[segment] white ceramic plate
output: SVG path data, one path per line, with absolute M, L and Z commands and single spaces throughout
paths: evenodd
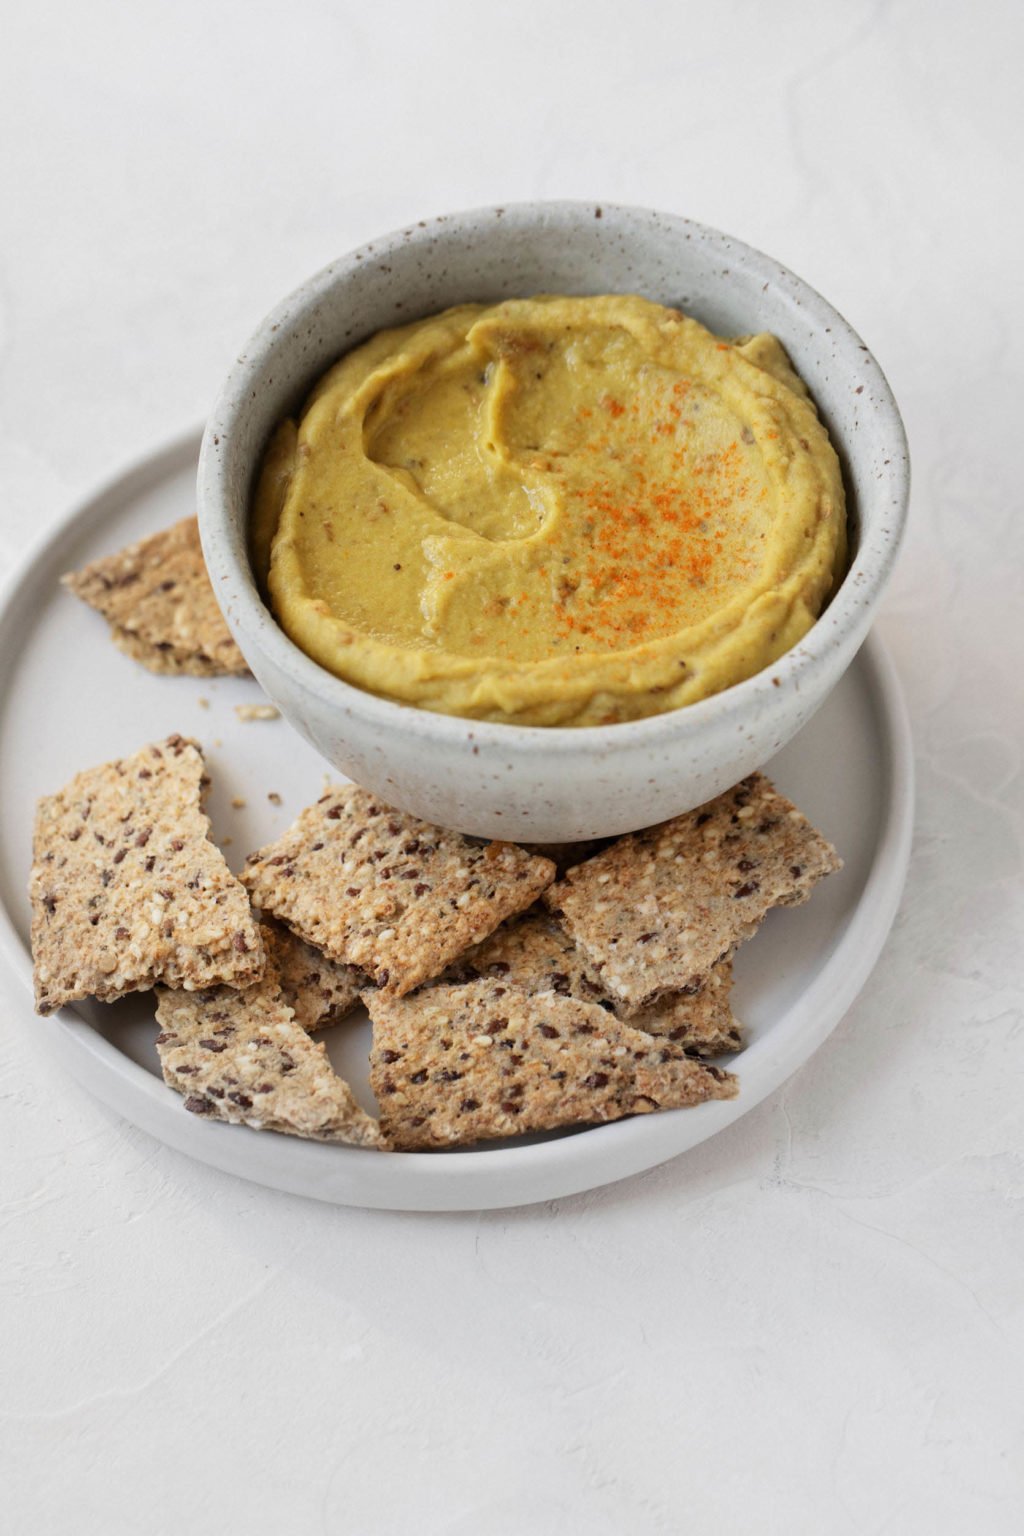
M 908 861 L 913 813 L 912 760 L 907 722 L 897 682 L 879 642 L 871 639 L 822 709 L 767 769 L 778 784 L 837 845 L 846 863 L 802 908 L 774 912 L 736 959 L 735 1011 L 747 1026 L 749 1045 L 734 1063 L 742 1084 L 739 1099 L 472 1151 L 425 1154 L 381 1154 L 200 1121 L 160 1079 L 150 998 L 66 1008 L 49 1020 L 34 1017 L 27 991 L 16 1027 L 55 1032 L 70 1069 L 103 1101 L 162 1141 L 210 1165 L 272 1187 L 342 1204 L 394 1209 L 441 1210 L 492 1208 L 549 1199 L 600 1185 L 649 1168 L 694 1146 L 746 1113 L 802 1064 L 836 1026 L 871 971 L 895 917 Z M 34 801 L 84 767 L 122 755 L 174 731 L 197 737 L 206 749 L 214 783 L 209 806 L 215 836 L 233 864 L 286 828 L 302 807 L 322 793 L 326 766 L 283 720 L 242 723 L 234 708 L 262 697 L 253 680 L 155 678 L 114 649 L 101 620 L 57 586 L 60 574 L 192 512 L 199 434 L 193 434 L 145 460 L 71 512 L 17 575 L 0 601 L 0 784 L 0 940 L 12 970 L 30 987 L 27 887 Z M 329 1033 L 330 1058 L 372 1109 L 367 1076 L 368 1023 L 358 1015 Z

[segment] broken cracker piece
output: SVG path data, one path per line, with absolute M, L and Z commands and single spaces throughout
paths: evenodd
M 115 644 L 125 654 L 158 674 L 203 676 L 246 674 L 248 667 L 230 633 L 216 600 L 203 558 L 196 517 L 190 517 L 115 554 L 100 559 L 62 577 L 63 585 L 106 618 Z
M 400 996 L 442 971 L 459 954 L 494 930 L 504 918 L 529 906 L 554 877 L 554 864 L 509 844 L 474 841 L 391 809 L 369 792 L 352 785 L 332 790 L 307 809 L 281 838 L 251 856 L 241 877 L 256 904 L 331 958 L 362 969 L 389 995 Z
M 65 1003 L 90 996 L 106 1001 L 165 982 L 182 987 L 245 986 L 260 976 L 264 960 L 262 943 L 246 894 L 211 839 L 201 800 L 207 781 L 199 745 L 177 735 L 126 758 L 78 773 L 59 793 L 39 800 L 36 813 L 30 893 L 32 908 L 31 936 L 37 1010 L 45 1015 Z
M 504 924 L 487 939 L 464 954 L 446 973 L 445 980 L 463 981 L 492 976 L 528 993 L 550 991 L 596 1004 L 626 1018 L 624 1006 L 611 996 L 588 966 L 586 957 L 556 918 L 540 908 Z M 668 1039 L 690 1054 L 709 1057 L 742 1049 L 742 1030 L 731 1009 L 732 961 L 727 957 L 685 992 L 666 995 L 628 1018 L 632 1027 Z
M 382 1132 L 395 1149 L 428 1149 L 615 1119 L 660 1108 L 676 1108 L 736 1096 L 737 1082 L 733 1075 L 695 1060 L 680 1049 L 623 1024 L 602 1008 L 551 992 L 530 995 L 491 979 L 459 985 L 429 987 L 400 1000 L 375 992 L 364 995 L 373 1023 L 371 1081 L 380 1106 Z
M 761 773 L 755 773 L 715 800 L 659 826 L 624 837 L 551 888 L 544 897 L 584 953 L 595 976 L 631 1015 L 663 996 L 700 983 L 717 961 L 754 933 L 771 907 L 803 903 L 819 879 L 842 866 L 836 851 Z
M 263 922 L 262 933 L 268 956 L 276 966 L 284 999 L 294 1013 L 296 1020 L 308 1034 L 339 1022 L 353 1010 L 360 1000 L 360 992 L 369 984 L 365 973 L 351 966 L 332 960 L 280 924 Z
M 380 1144 L 379 1126 L 356 1102 L 348 1084 L 333 1071 L 322 1043 L 313 1043 L 283 998 L 275 963 L 269 958 L 263 978 L 242 991 L 219 987 L 189 993 L 159 988 L 156 1016 L 160 1029 L 157 1045 L 165 1082 L 185 1097 L 185 1107 L 193 1113 L 315 1140 L 375 1146 Z

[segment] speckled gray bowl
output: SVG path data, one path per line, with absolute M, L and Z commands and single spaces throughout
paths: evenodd
M 200 454 L 198 497 L 203 546 L 216 592 L 240 647 L 267 694 L 330 764 L 394 804 L 432 821 L 478 835 L 552 842 L 615 834 L 666 819 L 708 799 L 769 759 L 816 711 L 858 651 L 893 565 L 905 524 L 909 484 L 908 448 L 898 409 L 878 365 L 853 330 L 818 294 L 768 256 L 690 220 L 642 209 L 577 203 L 533 203 L 448 215 L 393 233 L 343 257 L 304 284 L 265 319 L 238 359 L 213 410 Z M 251 493 L 262 451 L 276 422 L 299 406 L 308 388 L 340 355 L 379 329 L 471 300 L 539 293 L 636 293 L 683 308 L 723 336 L 770 330 L 780 337 L 811 391 L 842 459 L 853 527 L 853 561 L 841 589 L 804 640 L 766 671 L 705 701 L 661 716 L 601 728 L 555 729 L 472 722 L 420 710 L 373 696 L 333 677 L 294 646 L 262 602 L 250 569 L 246 539 Z

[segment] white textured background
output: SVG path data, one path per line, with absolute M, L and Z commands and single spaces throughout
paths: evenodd
M 318 1532 L 356 1536 L 635 1536 L 686 1531 L 700 1536 L 1015 1535 L 1024 1528 L 1024 1161 L 1021 848 L 1024 295 L 1021 90 L 1024 8 L 1010 0 L 781 3 L 311 3 L 46 3 L 5 7 L 0 75 L 0 573 L 94 481 L 203 414 L 241 342 L 276 298 L 350 245 L 428 213 L 542 195 L 631 201 L 692 215 L 772 252 L 822 290 L 859 328 L 890 377 L 910 430 L 915 469 L 913 527 L 881 624 L 907 688 L 919 756 L 920 819 L 906 901 L 886 953 L 856 1007 L 808 1067 L 731 1131 L 650 1175 L 554 1206 L 481 1216 L 395 1216 L 321 1207 L 210 1173 L 116 1120 L 70 1082 L 8 977 L 0 1036 L 0 1523 L 13 1533 Z

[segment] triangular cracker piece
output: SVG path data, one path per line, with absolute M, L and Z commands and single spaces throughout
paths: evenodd
M 720 1069 L 700 1063 L 678 1048 L 624 1025 L 600 1007 L 551 993 L 529 995 L 495 981 L 482 980 L 459 986 L 435 985 L 398 1001 L 373 992 L 365 996 L 373 1023 L 371 1081 L 380 1106 L 382 1131 L 394 1148 L 407 1150 L 435 1148 L 579 1124 L 607 1121 L 660 1108 L 682 1107 L 736 1095 L 736 1079 Z
M 753 934 L 771 907 L 805 902 L 819 878 L 840 868 L 842 862 L 829 844 L 763 774 L 755 773 L 715 800 L 667 823 L 624 837 L 546 892 L 545 903 L 559 915 L 603 986 L 633 1014 L 656 999 L 699 982 L 720 959 Z
M 105 557 L 61 578 L 70 591 L 106 617 L 116 646 L 155 673 L 207 676 L 245 673 L 248 669 L 219 609 L 203 558 L 196 517 L 191 517 L 111 556 Z
M 129 757 L 81 772 L 58 794 L 39 800 L 36 815 L 31 882 L 32 940 L 37 1010 L 45 1014 L 70 1001 L 92 996 L 106 1001 L 165 982 L 176 986 L 247 985 L 261 973 L 265 955 L 247 896 L 209 836 L 209 822 L 200 805 L 207 780 L 198 744 L 175 735 Z
M 277 970 L 284 1000 L 294 1013 L 297 1023 L 309 1033 L 334 1025 L 347 1016 L 360 1001 L 360 992 L 367 986 L 368 977 L 356 968 L 332 960 L 280 924 L 266 922 L 261 925 L 265 947 Z
M 313 1043 L 283 999 L 275 964 L 269 960 L 262 980 L 241 991 L 220 987 L 189 993 L 159 989 L 156 1018 L 161 1030 L 156 1040 L 165 1082 L 185 1096 L 185 1108 L 201 1115 L 316 1140 L 375 1146 L 381 1141 L 377 1123 L 358 1106 L 347 1083 L 333 1072 L 322 1043 Z
M 331 791 L 306 810 L 282 838 L 251 856 L 241 877 L 256 904 L 333 959 L 364 969 L 387 995 L 400 996 L 440 972 L 460 953 L 495 929 L 503 919 L 528 907 L 554 877 L 554 864 L 507 843 L 480 843 L 391 809 L 371 793 L 351 785 Z
M 527 993 L 550 991 L 594 1003 L 625 1017 L 622 1007 L 593 976 L 584 955 L 556 918 L 541 909 L 506 923 L 482 943 L 467 952 L 447 971 L 445 980 L 466 981 L 483 977 L 497 978 Z M 632 1027 L 668 1039 L 689 1053 L 707 1057 L 738 1051 L 742 1046 L 742 1032 L 729 1004 L 732 981 L 732 961 L 726 957 L 686 993 L 669 994 L 629 1017 Z

